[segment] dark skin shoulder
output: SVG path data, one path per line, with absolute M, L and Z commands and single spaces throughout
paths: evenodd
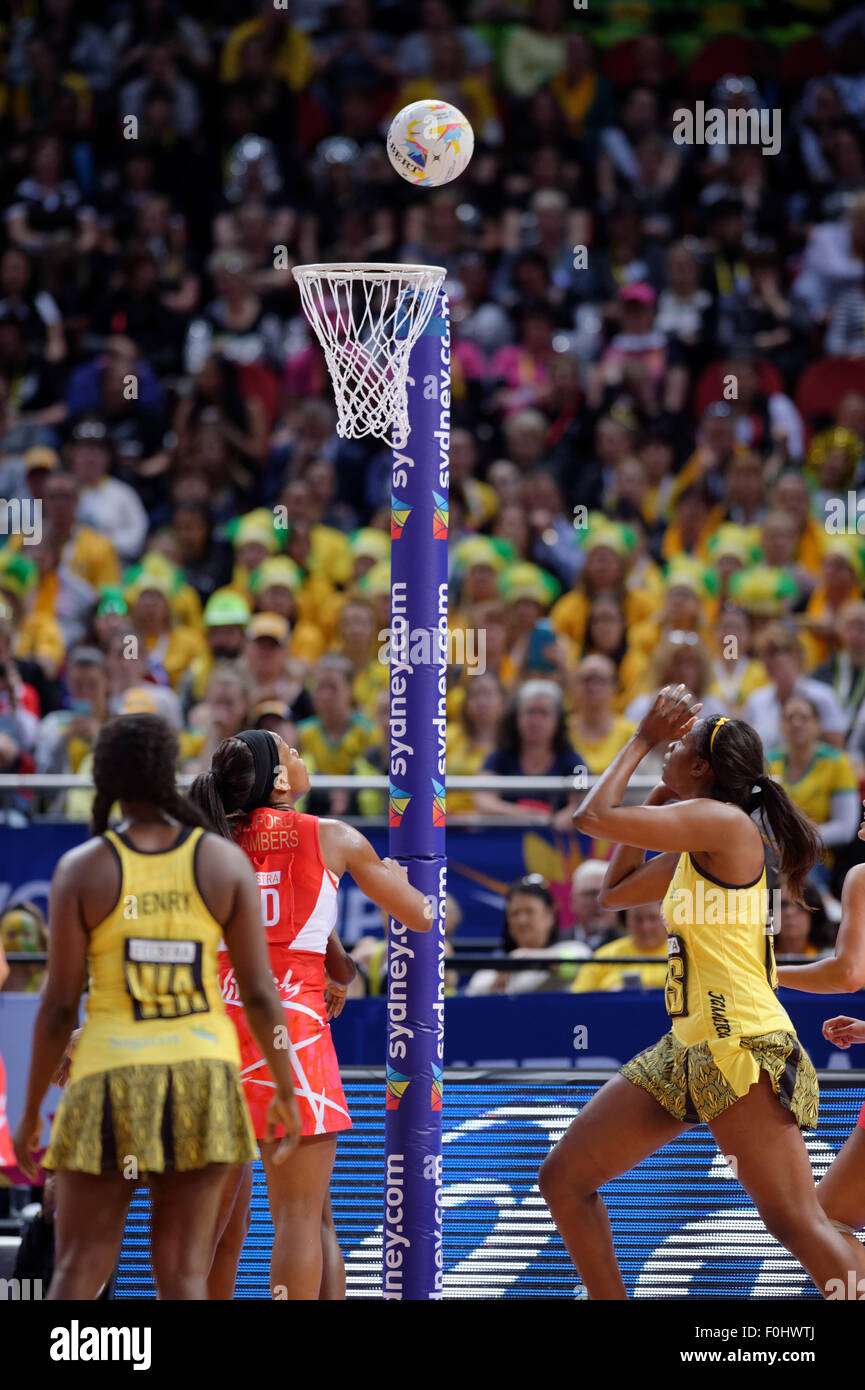
M 59 864 L 55 876 L 58 894 L 71 897 L 77 902 L 82 927 L 88 932 L 94 930 L 115 908 L 121 888 L 121 873 L 119 861 L 111 843 L 102 837 L 95 837 L 64 855 Z M 205 832 L 196 851 L 196 868 L 202 899 L 213 917 L 222 924 L 228 920 L 233 909 L 239 881 L 249 867 L 246 857 L 237 846 L 210 832 Z M 181 828 L 176 824 L 164 821 L 127 826 L 126 821 L 118 827 L 136 849 L 144 851 L 165 851 L 178 841 Z

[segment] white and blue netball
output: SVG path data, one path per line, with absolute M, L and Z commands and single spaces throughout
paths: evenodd
M 453 181 L 466 169 L 474 151 L 474 134 L 471 124 L 459 110 L 448 103 L 432 100 L 421 100 L 404 107 L 393 119 L 387 135 L 387 152 L 391 164 L 398 174 L 412 184 L 424 187 L 437 187 Z

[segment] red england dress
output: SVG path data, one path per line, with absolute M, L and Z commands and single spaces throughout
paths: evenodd
M 288 1050 L 294 1073 L 295 1092 L 302 1123 L 302 1136 L 324 1134 L 352 1127 L 325 1007 L 325 956 L 328 939 L 336 921 L 338 882 L 323 863 L 316 817 L 290 809 L 256 808 L 242 823 L 235 837 L 256 871 L 271 964 L 285 1012 Z M 241 1055 L 241 1078 L 257 1139 L 266 1134 L 266 1112 L 276 1087 L 250 1031 L 225 943 L 219 960 L 222 997 L 237 1032 Z

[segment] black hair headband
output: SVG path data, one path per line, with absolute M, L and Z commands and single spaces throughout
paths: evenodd
M 246 730 L 235 736 L 249 748 L 253 758 L 255 778 L 253 786 L 246 801 L 240 809 L 246 813 L 269 804 L 280 762 L 278 746 L 274 737 L 270 732 L 262 730 Z

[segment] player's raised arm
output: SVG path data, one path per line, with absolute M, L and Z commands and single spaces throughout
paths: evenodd
M 322 847 L 328 864 L 335 873 L 346 871 L 351 874 L 360 890 L 385 911 L 414 932 L 428 932 L 432 921 L 432 908 L 422 894 L 409 883 L 406 869 L 392 858 L 381 859 L 370 842 L 356 828 L 334 820 L 322 819 L 319 824 Z

